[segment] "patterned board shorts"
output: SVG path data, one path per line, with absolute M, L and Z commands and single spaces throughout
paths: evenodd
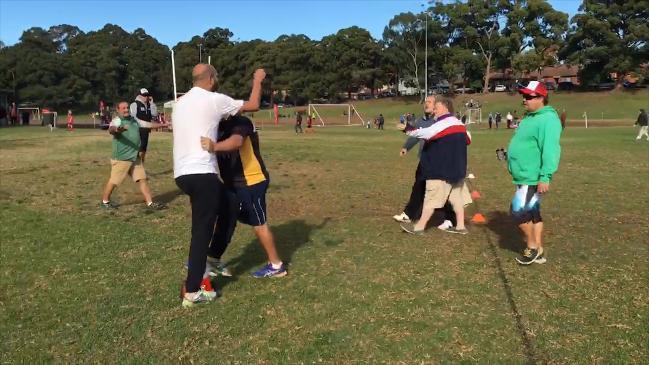
M 511 203 L 510 211 L 516 223 L 521 224 L 530 222 L 537 223 L 542 222 L 542 219 L 540 209 L 541 196 L 537 191 L 537 185 L 517 185 L 517 188 Z

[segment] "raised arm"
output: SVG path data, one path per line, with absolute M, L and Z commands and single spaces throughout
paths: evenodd
M 260 106 L 261 92 L 261 87 L 262 83 L 266 76 L 264 69 L 257 69 L 253 75 L 252 88 L 249 99 L 245 101 L 243 105 L 239 111 L 240 113 L 247 112 L 251 112 L 258 111 Z

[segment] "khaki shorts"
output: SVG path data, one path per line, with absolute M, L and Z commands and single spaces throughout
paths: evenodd
M 120 185 L 126 177 L 127 175 L 131 176 L 134 182 L 144 179 L 146 179 L 146 175 L 144 167 L 141 162 L 139 157 L 134 161 L 129 161 L 111 160 L 111 174 L 109 182 L 115 185 Z
M 448 200 L 453 207 L 462 207 L 472 202 L 469 191 L 464 181 L 464 180 L 451 184 L 443 180 L 427 180 L 424 201 L 424 206 L 434 209 L 438 209 L 443 207 Z

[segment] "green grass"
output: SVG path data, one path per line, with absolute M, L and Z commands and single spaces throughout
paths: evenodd
M 521 238 L 506 213 L 513 188 L 505 167 L 495 159 L 495 148 L 506 146 L 512 131 L 473 130 L 474 142 L 470 147 L 470 171 L 478 177 L 472 184 L 483 196 L 467 213 L 484 212 L 489 222 L 484 226 L 469 225 L 470 235 L 459 237 L 431 230 L 424 238 L 405 235 L 390 217 L 400 211 L 409 193 L 416 164 L 415 154 L 397 157 L 404 136 L 388 124 L 386 132 L 356 128 L 318 128 L 315 135 L 295 136 L 289 126 L 261 131 L 262 150 L 272 178 L 268 199 L 270 221 L 282 257 L 290 263 L 290 275 L 280 280 L 253 280 L 248 273 L 263 263 L 263 254 L 249 227 L 240 226 L 226 255 L 236 276 L 215 282 L 223 296 L 210 305 L 183 311 L 177 296 L 188 251 L 190 215 L 188 199 L 177 192 L 171 170 L 171 133 L 153 133 L 146 167 L 156 196 L 170 203 L 168 211 L 145 214 L 135 185 L 127 181 L 113 196 L 123 206 L 113 215 L 98 210 L 99 195 L 109 173 L 110 138 L 106 132 L 78 130 L 73 133 L 36 128 L 13 128 L 0 130 L 0 221 L 0 363 L 269 363 L 463 363 L 640 364 L 649 362 L 649 301 L 647 283 L 649 192 L 647 188 L 649 142 L 634 142 L 636 130 L 630 127 L 568 128 L 564 133 L 562 163 L 543 206 L 548 264 L 518 267 L 513 260 L 521 246 Z

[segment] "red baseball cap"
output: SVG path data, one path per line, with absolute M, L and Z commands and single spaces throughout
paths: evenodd
M 533 96 L 537 96 L 540 95 L 546 97 L 548 93 L 546 87 L 542 82 L 536 81 L 530 81 L 527 86 L 518 89 L 519 93 Z

